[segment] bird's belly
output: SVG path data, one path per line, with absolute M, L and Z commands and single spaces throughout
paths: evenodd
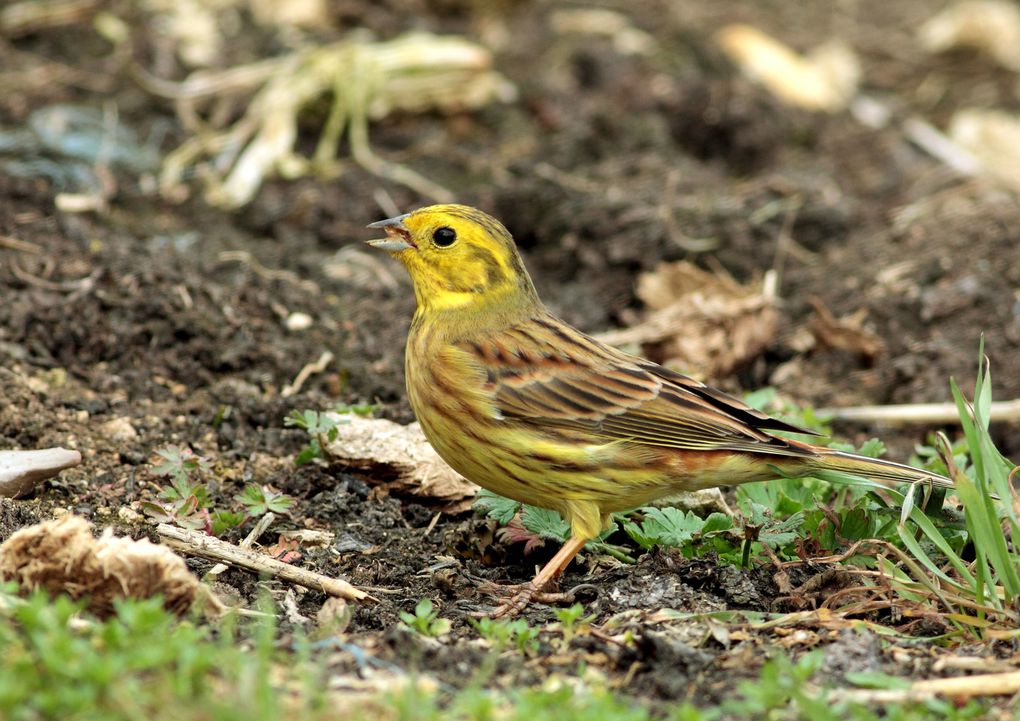
M 465 478 L 492 492 L 523 503 L 548 508 L 561 508 L 563 491 L 532 459 L 514 452 L 498 438 L 504 433 L 490 427 L 481 428 L 475 424 L 468 424 L 455 428 L 444 427 L 446 423 L 427 420 L 427 413 L 419 416 L 425 435 L 442 459 Z

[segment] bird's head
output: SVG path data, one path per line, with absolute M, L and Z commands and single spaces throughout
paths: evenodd
M 479 210 L 464 205 L 434 205 L 371 224 L 367 227 L 385 230 L 387 238 L 367 241 L 371 245 L 386 251 L 403 263 L 411 276 L 420 312 L 455 310 L 479 310 L 503 307 L 506 311 L 538 303 L 537 295 L 510 234 L 500 222 Z

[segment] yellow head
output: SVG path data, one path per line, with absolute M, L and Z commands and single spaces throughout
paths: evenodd
M 368 225 L 386 230 L 387 238 L 368 241 L 370 245 L 385 250 L 403 263 L 411 276 L 420 314 L 451 310 L 484 311 L 500 310 L 509 311 L 540 304 L 536 293 L 510 234 L 500 222 L 479 210 L 464 205 L 434 205 Z

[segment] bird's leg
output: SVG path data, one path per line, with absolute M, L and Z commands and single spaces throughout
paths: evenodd
M 536 575 L 530 582 L 519 586 L 513 596 L 491 613 L 489 617 L 493 619 L 515 615 L 525 608 L 531 600 L 556 601 L 556 595 L 542 594 L 543 589 L 560 575 L 584 546 L 590 539 L 576 536 L 572 536 L 560 549 L 556 554 Z

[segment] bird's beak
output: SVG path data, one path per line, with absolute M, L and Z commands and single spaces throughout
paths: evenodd
M 365 241 L 372 246 L 390 252 L 397 252 L 416 247 L 411 239 L 411 232 L 402 222 L 410 215 L 409 213 L 368 224 L 368 228 L 385 230 L 387 237 Z

